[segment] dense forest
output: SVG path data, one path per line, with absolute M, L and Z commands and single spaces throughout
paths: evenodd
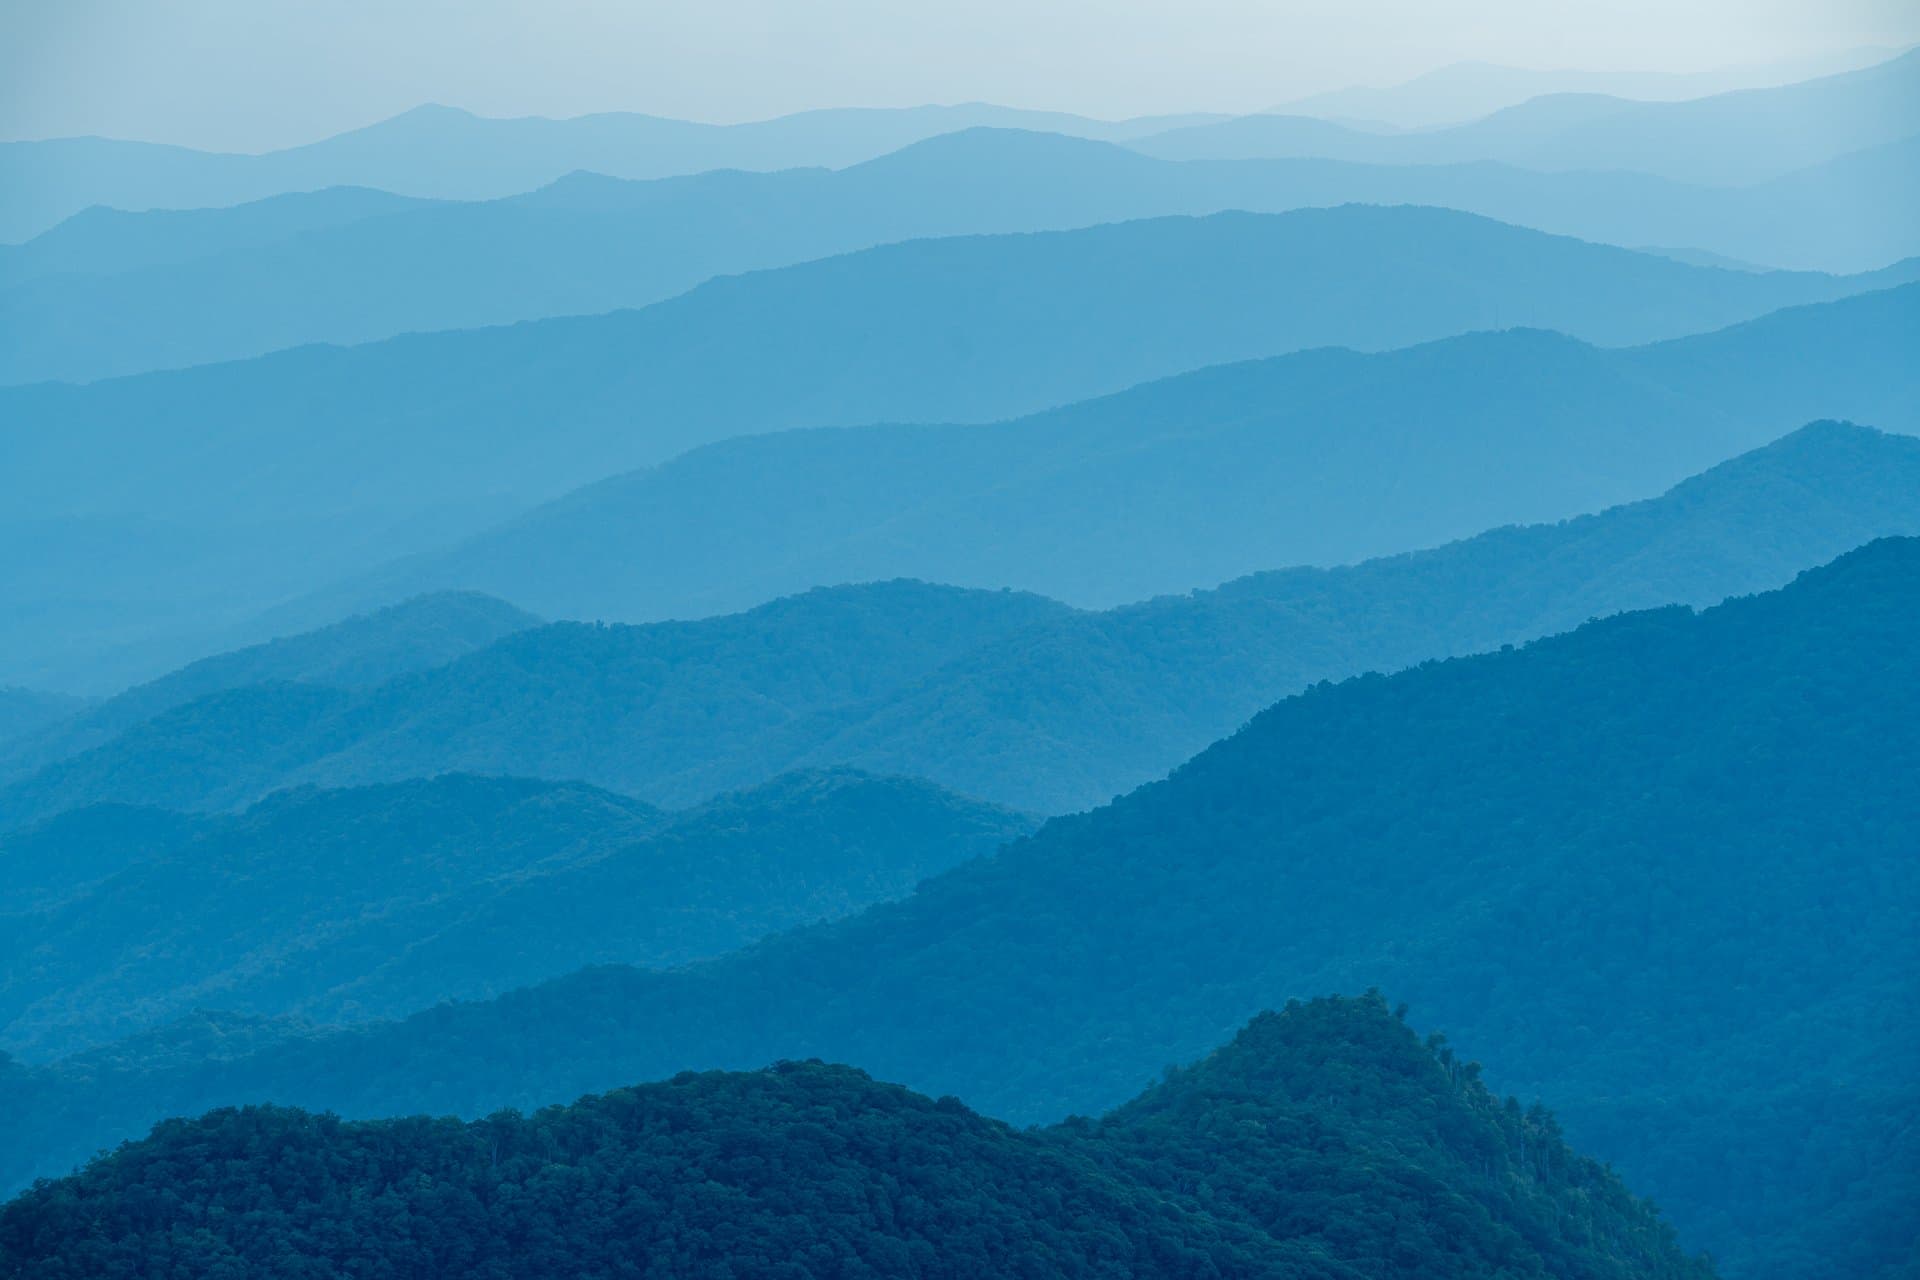
M 792 1061 L 751 1073 L 693 1073 L 524 1115 L 355 1122 L 283 1108 L 250 1107 L 168 1122 L 69 1178 L 41 1183 L 0 1210 L 0 1276 L 53 1280 L 270 1275 L 285 1277 L 875 1277 L 1258 1277 L 1281 1280 L 1709 1280 L 1710 1266 L 1679 1252 L 1670 1227 L 1604 1168 L 1569 1149 L 1549 1113 L 1498 1100 L 1437 1038 L 1424 1044 L 1377 997 L 1316 1000 L 1259 1016 L 1227 1046 L 1105 1117 L 1026 1132 L 841 1066 Z
M 1032 819 L 919 782 L 843 771 L 801 772 L 673 814 L 582 784 L 452 775 L 341 791 L 284 791 L 238 815 L 194 816 L 112 806 L 82 808 L 0 843 L 0 865 L 10 880 L 0 895 L 0 1046 L 41 1059 L 161 1025 L 199 1008 L 324 1022 L 404 1015 L 451 998 L 482 998 L 601 962 L 669 966 L 721 954 L 784 928 L 835 918 L 910 892 L 918 882 L 1031 830 Z
M 1749 1275 L 1876 1276 L 1911 1254 L 1914 1238 L 1895 1170 L 1915 1167 L 1920 1096 L 1902 1066 L 1920 1051 L 1909 1009 L 1920 964 L 1911 779 L 1920 762 L 1920 683 L 1908 658 L 1920 613 L 1920 540 L 1888 539 L 1778 590 L 1695 614 L 1678 607 L 1613 618 L 1526 647 L 1324 686 L 1278 704 L 1165 780 L 930 881 L 908 900 L 674 974 L 604 967 L 482 1004 L 446 1006 L 391 1025 L 284 1043 L 200 1069 L 121 1058 L 98 1070 L 17 1069 L 7 1099 L 26 1174 L 52 1172 L 167 1115 L 265 1099 L 368 1115 L 421 1111 L 478 1115 L 703 1066 L 749 1067 L 794 1056 L 835 1058 L 1019 1122 L 1114 1106 L 1169 1060 L 1201 1053 L 1257 1010 L 1324 989 L 1392 988 L 1474 1055 L 1500 1061 L 1507 1088 L 1554 1102 L 1576 1140 L 1665 1206 L 1688 1238 Z

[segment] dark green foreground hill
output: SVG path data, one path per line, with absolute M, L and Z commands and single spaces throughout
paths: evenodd
M 0 1276 L 54 1280 L 160 1276 L 661 1277 L 1266 1277 L 1306 1280 L 1657 1280 L 1710 1277 L 1710 1267 L 1679 1253 L 1671 1229 L 1602 1167 L 1569 1151 L 1550 1116 L 1491 1096 L 1473 1068 L 1417 1037 L 1372 997 L 1315 1001 L 1258 1017 L 1231 1044 L 1104 1118 L 1026 1132 L 841 1066 L 793 1062 L 746 1074 L 690 1074 L 524 1115 L 508 1112 L 472 1123 L 424 1118 L 354 1123 L 282 1108 L 248 1108 L 171 1122 L 65 1180 L 42 1183 L 0 1211 Z

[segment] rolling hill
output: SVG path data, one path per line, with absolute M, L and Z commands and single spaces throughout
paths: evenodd
M 234 686 L 168 709 L 99 745 L 44 767 L 0 793 L 0 825 L 14 826 L 103 799 L 185 810 L 246 805 L 316 765 L 347 773 L 334 751 L 360 756 L 384 780 L 460 771 L 582 780 L 663 795 L 656 774 L 693 771 L 732 752 L 755 754 L 767 739 L 832 724 L 849 709 L 885 697 L 994 639 L 1062 617 L 1072 611 L 1041 597 L 1004 591 L 975 592 L 909 581 L 809 593 L 733 617 L 641 628 L 564 623 L 522 631 L 459 660 L 360 690 L 289 680 Z M 431 741 L 461 758 L 388 774 L 385 765 L 411 753 L 382 734 L 396 733 L 415 749 Z M 686 804 L 730 787 L 679 788 Z M 777 771 L 752 776 L 746 785 L 768 780 Z
M 474 593 L 448 592 L 420 596 L 319 628 L 208 657 L 159 678 L 90 704 L 71 700 L 66 714 L 44 719 L 30 732 L 19 732 L 0 742 L 0 777 L 15 776 L 99 744 L 174 707 L 221 692 L 263 682 L 290 682 L 346 689 L 374 686 L 409 672 L 441 665 L 511 634 L 539 625 L 542 620 L 502 601 Z
M 981 1276 L 1287 1277 L 1296 1280 L 1510 1276 L 1518 1280 L 1707 1280 L 1712 1268 L 1681 1253 L 1666 1225 L 1604 1168 L 1568 1150 L 1547 1114 L 1503 1105 L 1447 1052 L 1424 1046 L 1375 997 L 1301 1004 L 1257 1018 L 1227 1046 L 1103 1119 L 1027 1133 L 842 1067 L 794 1062 L 747 1074 L 691 1074 L 522 1116 L 350 1123 L 283 1109 L 249 1109 L 172 1122 L 66 1180 L 42 1184 L 0 1209 L 0 1275 L 105 1280 L 162 1265 L 193 1275 L 232 1270 L 340 1274 L 398 1267 L 431 1275 L 776 1274 L 799 1278 L 860 1275 Z
M 483 998 L 602 962 L 666 967 L 731 951 L 775 931 L 844 915 L 908 892 L 921 880 L 1032 830 L 1028 818 L 914 781 L 837 771 L 793 774 L 674 815 L 578 784 L 452 775 L 360 790 L 283 792 L 237 816 L 190 818 L 157 810 L 85 809 L 0 844 L 13 914 L 0 919 L 0 1045 L 42 1059 L 157 1028 L 201 1008 L 314 1023 L 398 1016 L 453 998 Z
M 1385 984 L 1454 1029 L 1468 1054 L 1501 1058 L 1509 1088 L 1558 1100 L 1570 1134 L 1663 1204 L 1688 1241 L 1714 1251 L 1735 1275 L 1865 1276 L 1911 1255 L 1914 1225 L 1903 1210 L 1920 1099 L 1905 1068 L 1920 1045 L 1910 1013 L 1920 956 L 1909 921 L 1920 904 L 1909 781 L 1920 760 L 1920 685 L 1907 658 L 1920 617 L 1920 540 L 1875 542 L 1781 589 L 1695 614 L 1681 606 L 1622 616 L 1522 648 L 1328 685 L 1280 703 L 1167 778 L 927 883 L 909 899 L 675 974 L 603 967 L 485 1003 L 449 1006 L 397 1023 L 286 1043 L 205 1067 L 19 1072 L 11 1120 L 32 1170 L 49 1171 L 163 1117 L 236 1101 L 270 1100 L 363 1115 L 487 1113 L 695 1067 L 748 1066 L 781 1057 L 834 1056 L 1013 1120 L 1043 1120 L 1118 1103 L 1163 1062 L 1200 1052 L 1258 1009 L 1307 991 Z

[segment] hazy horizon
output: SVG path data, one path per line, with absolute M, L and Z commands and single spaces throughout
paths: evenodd
M 813 6 L 807 14 L 759 0 L 690 7 L 638 7 L 581 0 L 543 7 L 503 0 L 471 5 L 418 4 L 399 10 L 355 0 L 331 6 L 203 0 L 156 9 L 122 0 L 19 4 L 0 16 L 0 139 L 102 136 L 218 150 L 258 151 L 302 144 L 435 103 L 490 117 L 565 117 L 618 111 L 727 124 L 819 109 L 982 103 L 1111 119 L 1192 112 L 1248 113 L 1335 90 L 1390 87 L 1463 62 L 1563 75 L 1705 75 L 1749 70 L 1752 83 L 1797 79 L 1871 50 L 1892 55 L 1920 41 L 1920 8 L 1894 0 L 1746 5 L 1717 0 L 1680 15 L 1654 3 L 1525 5 L 1515 0 L 1479 0 L 1438 9 L 1404 0 L 1373 0 L 1357 5 L 1210 0 L 1174 15 L 1140 1 L 1098 6 L 1075 0 L 1036 16 L 1013 4 L 918 6 L 911 15 L 861 0 Z

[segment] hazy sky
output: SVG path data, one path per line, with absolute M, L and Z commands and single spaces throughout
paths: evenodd
M 1054 0 L 199 0 L 0 0 L 0 136 L 19 138 L 92 133 L 249 150 L 308 140 L 433 100 L 493 115 L 632 110 L 724 122 L 812 107 L 984 100 L 1113 116 L 1198 109 L 1251 111 L 1307 93 L 1354 83 L 1390 83 L 1449 62 L 1474 59 L 1545 68 L 1700 70 L 1850 48 L 1920 42 L 1919 0 Z

